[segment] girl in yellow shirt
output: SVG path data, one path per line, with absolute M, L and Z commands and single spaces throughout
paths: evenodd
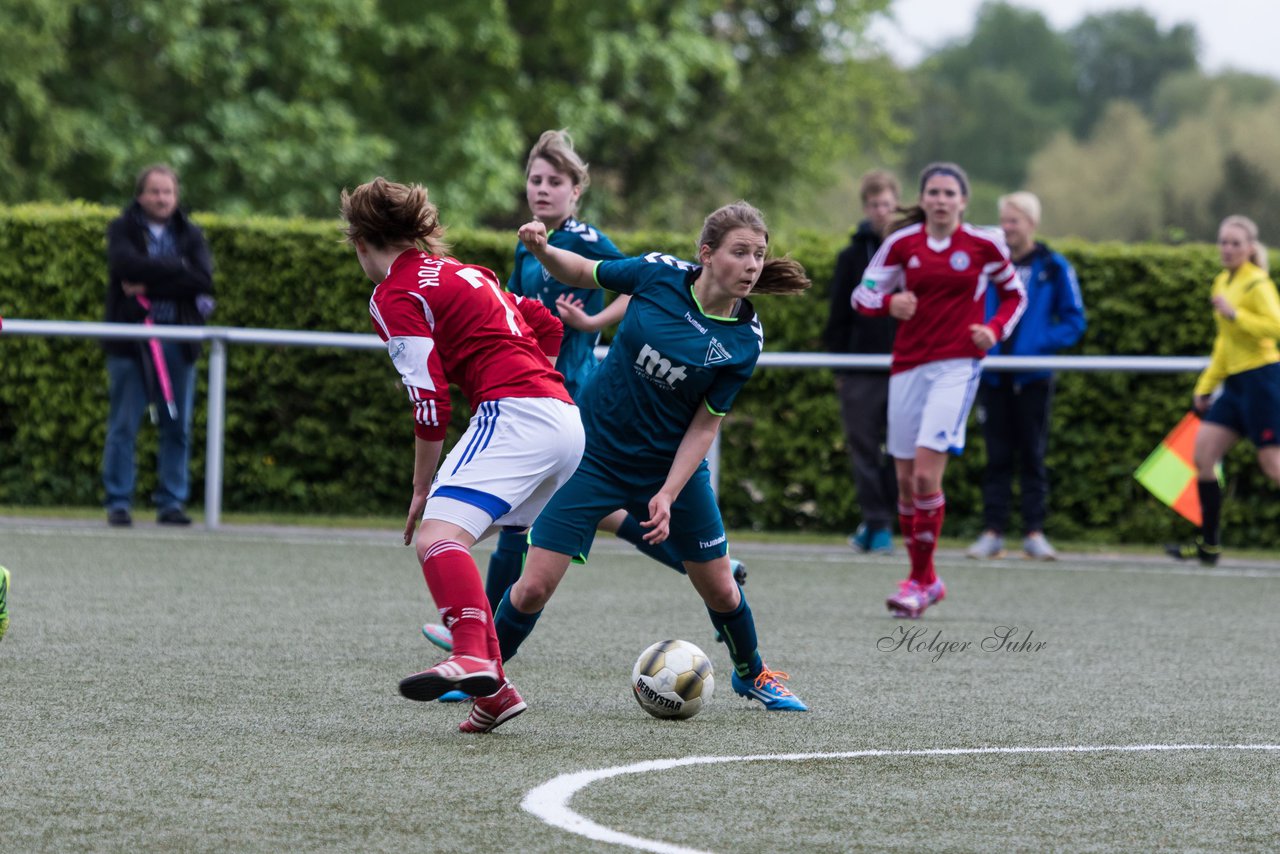
M 1280 338 L 1280 296 L 1268 274 L 1266 248 L 1259 242 L 1257 225 L 1245 216 L 1228 216 L 1219 227 L 1218 246 L 1224 269 L 1213 281 L 1211 299 L 1217 331 L 1210 363 L 1198 379 L 1194 390 L 1193 407 L 1203 418 L 1193 449 L 1202 514 L 1200 537 L 1194 545 L 1169 546 L 1169 553 L 1180 559 L 1198 558 L 1203 565 L 1216 565 L 1220 552 L 1221 489 L 1214 469 L 1237 441 L 1246 436 L 1257 447 L 1260 469 L 1273 481 L 1280 485 L 1280 356 L 1275 339 Z

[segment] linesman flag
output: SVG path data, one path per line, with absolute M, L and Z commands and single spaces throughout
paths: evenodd
M 1134 474 L 1135 479 L 1164 503 L 1198 527 L 1203 523 L 1196 481 L 1196 472 L 1193 460 L 1193 450 L 1201 419 L 1195 412 L 1188 412 L 1138 468 Z M 1216 475 L 1222 481 L 1222 472 L 1220 466 Z

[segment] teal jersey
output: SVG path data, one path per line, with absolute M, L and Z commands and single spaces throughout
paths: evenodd
M 727 414 L 752 373 L 763 347 L 763 330 L 750 302 L 742 299 L 735 318 L 723 318 L 705 315 L 693 294 L 692 286 L 701 268 L 667 255 L 652 253 L 646 256 L 599 262 L 595 268 L 596 281 L 604 287 L 633 296 L 607 356 L 579 401 L 587 440 L 587 455 L 614 468 L 660 475 L 667 471 L 698 408 L 704 407 L 719 415 Z
M 563 294 L 570 294 L 581 300 L 587 314 L 598 314 L 605 305 L 603 291 L 593 288 L 571 288 L 552 278 L 541 264 L 522 244 L 518 242 L 515 255 L 515 268 L 506 288 L 515 295 L 537 299 L 558 317 L 556 299 Z M 593 351 L 599 339 L 599 334 L 573 329 L 566 326 L 560 352 L 554 367 L 564 377 L 567 390 L 576 401 L 597 364 Z M 621 259 L 623 255 L 605 234 L 571 217 L 548 235 L 548 244 L 595 260 Z

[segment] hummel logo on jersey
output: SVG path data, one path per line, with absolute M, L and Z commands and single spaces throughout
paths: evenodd
M 732 358 L 728 351 L 725 348 L 717 339 L 713 337 L 710 342 L 704 363 L 705 366 L 708 366 L 728 361 Z
M 683 317 L 701 334 L 706 334 L 707 330 L 705 326 L 700 323 L 687 311 Z
M 921 267 L 921 262 L 917 256 L 912 255 L 908 262 L 907 267 L 909 269 L 916 269 Z
M 649 263 L 662 263 L 683 271 L 693 270 L 695 266 L 671 255 L 657 252 L 652 252 L 643 256 L 645 261 Z
M 575 219 L 571 218 L 562 225 L 562 229 L 571 233 L 577 234 L 586 242 L 593 243 L 598 241 L 599 237 L 598 232 L 592 227 Z
M 645 344 L 640 351 L 635 362 L 636 368 L 656 380 L 664 380 L 668 386 L 674 386 L 676 382 L 686 378 L 687 372 L 684 366 L 676 367 L 657 350 Z

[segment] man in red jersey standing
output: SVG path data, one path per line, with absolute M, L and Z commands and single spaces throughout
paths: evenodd
M 963 451 L 966 422 L 977 390 L 982 358 L 997 342 L 1008 337 L 1026 307 L 1026 295 L 999 236 L 963 223 L 970 187 L 964 171 L 953 163 L 934 163 L 921 172 L 919 204 L 908 211 L 874 257 L 850 300 L 859 311 L 872 316 L 889 314 L 900 322 L 892 353 L 888 414 L 888 451 L 895 461 L 899 492 L 899 519 L 911 564 L 911 572 L 885 604 L 896 617 L 916 618 L 946 595 L 946 588 L 935 572 L 933 557 L 945 513 L 942 480 L 949 454 Z M 987 287 L 997 288 L 1000 298 L 995 315 L 985 321 Z
M 529 319 L 544 330 L 543 339 L 558 339 L 551 327 L 559 323 L 541 304 L 505 293 L 491 270 L 446 257 L 438 214 L 422 186 L 398 184 L 379 178 L 341 195 L 346 237 L 375 287 L 369 305 L 374 329 L 384 341 L 413 403 L 415 440 L 413 491 L 403 538 L 407 546 L 416 537 L 416 555 L 443 622 L 453 633 L 453 653 L 442 663 L 402 679 L 399 691 L 410 700 L 430 701 L 455 688 L 477 698 L 461 731 L 486 732 L 526 710 L 524 701 L 504 674 L 490 607 L 470 547 L 488 534 L 507 527 L 526 528 L 581 461 L 584 439 L 579 413 Z M 468 429 L 440 463 L 450 412 L 449 383 L 463 392 L 473 412 Z

